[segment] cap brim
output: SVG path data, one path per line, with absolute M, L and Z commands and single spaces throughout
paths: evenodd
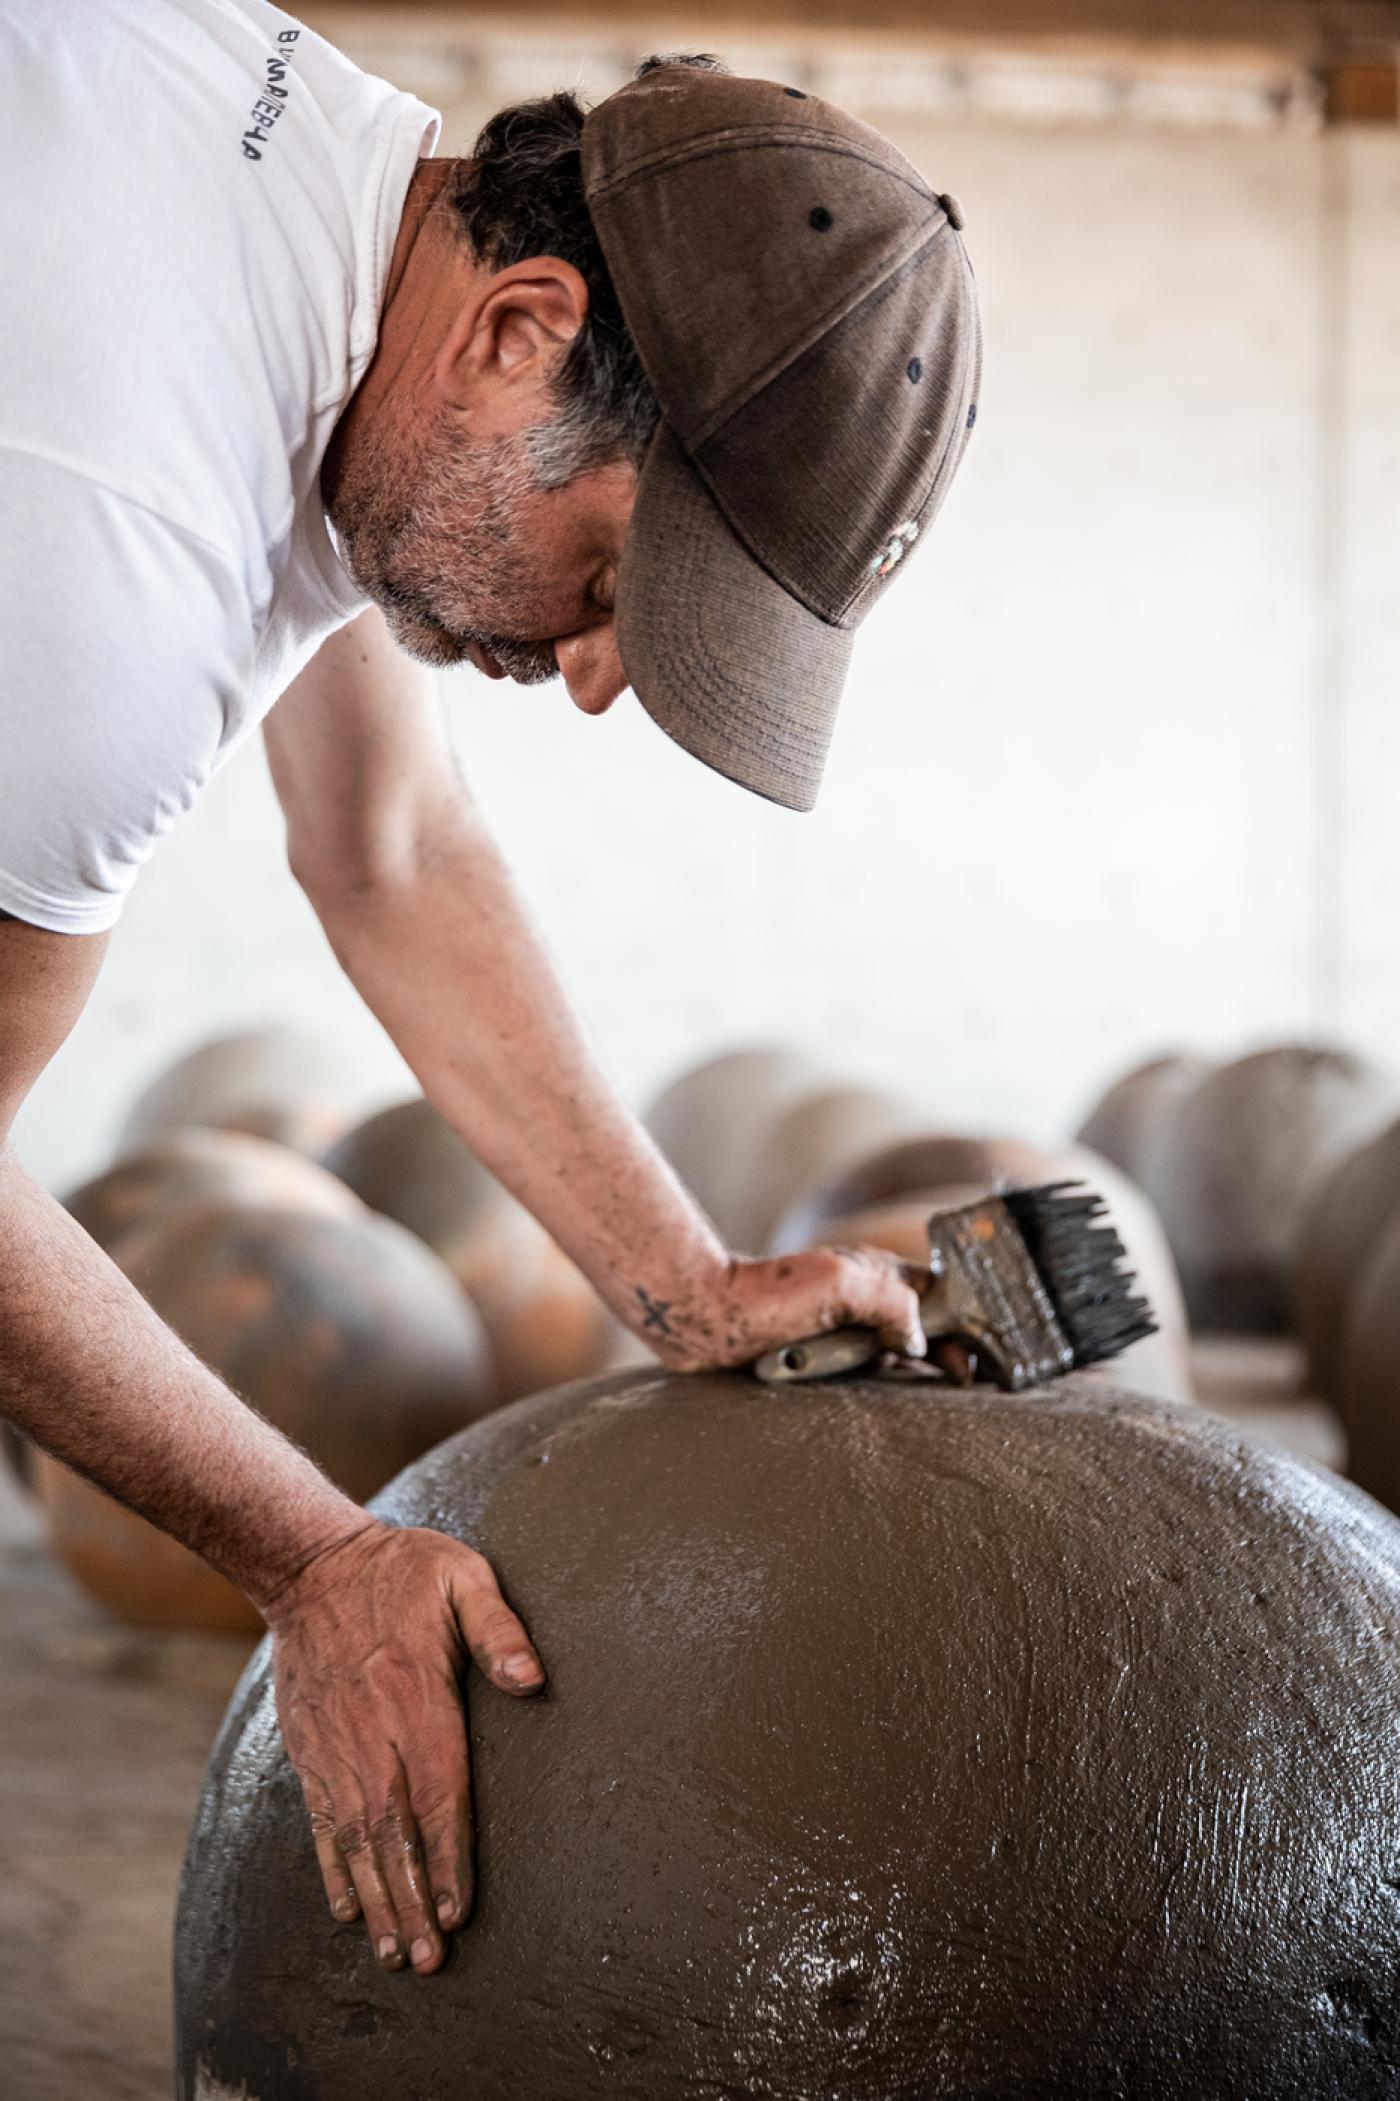
M 615 618 L 621 664 L 643 708 L 674 741 L 708 766 L 769 800 L 802 812 L 814 807 L 851 651 L 851 631 L 831 626 L 802 606 L 751 556 L 725 519 L 668 428 L 661 425 L 644 461 L 618 578 Z

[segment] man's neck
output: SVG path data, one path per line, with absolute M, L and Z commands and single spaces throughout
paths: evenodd
M 347 447 L 379 408 L 408 362 L 440 270 L 432 267 L 430 259 L 434 245 L 451 233 L 436 210 L 455 163 L 442 157 L 420 160 L 412 174 L 395 240 L 382 302 L 376 348 L 357 388 L 338 420 L 323 458 L 320 477 L 323 501 L 331 515 Z
M 386 318 L 409 268 L 411 257 L 425 229 L 430 211 L 439 200 L 456 162 L 439 157 L 419 160 L 412 174 L 391 259 L 382 306 L 382 317 Z

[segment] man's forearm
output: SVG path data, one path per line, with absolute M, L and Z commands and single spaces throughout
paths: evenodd
M 0 1411 L 50 1453 L 76 1468 L 202 1555 L 264 1608 L 320 1553 L 370 1520 L 323 1476 L 310 1460 L 244 1404 L 172 1334 L 82 1230 L 22 1171 L 12 1153 L 0 1148 Z
M 431 1100 L 494 1172 L 552 1233 L 623 1320 L 667 1357 L 704 1353 L 707 1337 L 694 1331 L 698 1307 L 711 1304 L 729 1266 L 729 1252 L 607 1079 L 561 989 L 553 967 L 496 847 L 469 816 L 428 865 L 402 880 L 316 900 L 325 928 L 347 972 L 409 1062 Z

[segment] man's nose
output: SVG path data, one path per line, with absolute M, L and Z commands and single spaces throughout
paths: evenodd
M 555 645 L 556 660 L 573 702 L 584 714 L 595 715 L 604 714 L 629 684 L 617 649 L 613 621 L 609 620 L 559 639 Z

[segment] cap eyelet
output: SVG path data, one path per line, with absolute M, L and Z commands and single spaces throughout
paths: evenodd
M 923 375 L 923 365 L 921 359 L 915 355 L 908 362 L 906 368 L 907 377 L 911 383 L 918 383 Z
M 793 99 L 809 99 L 805 91 L 794 87 L 789 86 L 784 89 L 784 94 Z
M 823 233 L 830 230 L 834 224 L 834 216 L 826 206 L 817 205 L 809 212 L 809 224 L 813 230 Z

